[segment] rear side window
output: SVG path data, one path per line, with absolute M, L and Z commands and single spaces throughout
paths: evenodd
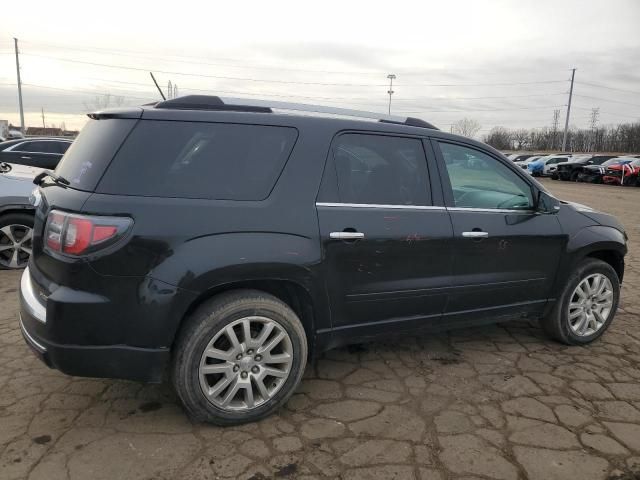
M 16 152 L 43 153 L 60 153 L 56 147 L 55 142 L 49 142 L 42 140 L 31 142 L 26 142 L 21 145 L 15 149 Z
M 297 130 L 289 127 L 213 123 L 158 121 L 145 120 L 137 125 L 120 150 L 100 183 L 98 191 L 104 193 L 128 195 L 212 199 L 249 200 L 263 200 L 269 195 L 287 160 L 297 137 Z
M 124 140 L 135 124 L 137 120 L 129 119 L 102 119 L 100 120 L 90 120 L 85 126 L 77 138 L 67 150 L 56 169 L 57 174 L 70 181 L 70 186 L 77 189 L 90 191 L 94 190 L 100 178 Z
M 339 196 L 341 203 L 391 205 L 431 205 L 427 162 L 422 143 L 419 139 L 367 134 L 342 134 L 333 144 L 333 158 Z

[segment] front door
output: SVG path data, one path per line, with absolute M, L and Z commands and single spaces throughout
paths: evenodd
M 556 215 L 539 213 L 534 208 L 534 189 L 531 183 L 505 161 L 477 147 L 465 144 L 433 141 L 439 163 L 445 197 L 453 228 L 453 287 L 445 313 L 450 322 L 463 319 L 485 317 L 489 319 L 511 318 L 514 314 L 527 315 L 540 313 L 548 299 L 554 297 L 556 292 L 551 291 L 561 253 L 566 242 Z
M 424 326 L 441 317 L 447 298 L 446 288 L 451 285 L 451 223 L 442 201 L 434 205 L 429 174 L 435 175 L 435 164 L 430 170 L 422 141 L 418 138 L 358 133 L 344 133 L 335 138 L 329 156 L 317 205 L 328 292 L 331 302 L 333 330 L 341 330 L 352 339 L 399 331 Z

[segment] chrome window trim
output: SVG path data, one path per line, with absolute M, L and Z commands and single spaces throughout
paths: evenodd
M 484 213 L 509 213 L 532 214 L 537 212 L 535 210 L 527 209 L 496 209 L 486 208 L 464 207 L 447 207 L 447 210 L 452 211 L 459 211 L 464 212 L 464 211 Z
M 369 204 L 347 203 L 318 202 L 316 203 L 316 207 L 337 207 L 360 208 L 389 209 L 396 209 L 419 210 L 446 210 L 446 208 L 441 206 L 431 206 L 409 205 L 378 204 Z
M 427 210 L 435 210 L 442 211 L 444 210 L 458 212 L 498 213 L 508 213 L 531 214 L 536 213 L 535 210 L 513 209 L 495 209 L 485 208 L 463 207 L 424 206 L 414 205 L 373 204 L 340 203 L 338 202 L 316 202 L 316 207 L 339 207 L 356 208 L 389 209 Z

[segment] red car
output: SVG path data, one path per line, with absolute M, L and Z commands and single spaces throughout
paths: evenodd
M 640 186 L 640 158 L 638 158 L 629 163 L 612 165 L 607 167 L 602 179 L 605 184 L 623 185 L 632 186 Z

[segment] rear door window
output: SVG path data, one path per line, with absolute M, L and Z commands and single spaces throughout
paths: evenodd
M 297 137 L 297 129 L 288 127 L 238 124 L 142 120 L 135 128 L 115 157 L 96 190 L 101 193 L 129 195 L 189 198 L 244 200 L 261 200 L 266 198 L 274 186 L 290 154 Z
M 381 205 L 431 205 L 431 198 L 427 162 L 422 143 L 420 139 L 379 135 L 348 133 L 339 136 L 332 147 L 333 164 L 340 203 Z

